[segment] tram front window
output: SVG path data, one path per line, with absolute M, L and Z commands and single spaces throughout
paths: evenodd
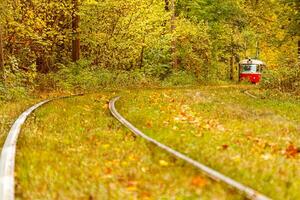
M 242 72 L 251 73 L 253 73 L 257 72 L 257 65 L 252 65 L 254 64 L 250 65 L 242 65 Z

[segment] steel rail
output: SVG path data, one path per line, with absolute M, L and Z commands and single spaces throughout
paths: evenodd
M 258 99 L 258 97 L 248 92 L 248 90 L 244 90 L 246 91 L 243 91 L 243 93 L 255 99 Z
M 116 110 L 115 105 L 116 101 L 120 98 L 119 96 L 110 100 L 109 104 L 109 108 L 112 115 L 122 124 L 129 129 L 136 135 L 141 137 L 150 142 L 154 144 L 160 148 L 168 152 L 174 156 L 187 162 L 197 168 L 203 172 L 208 176 L 214 180 L 223 182 L 230 186 L 234 188 L 238 191 L 241 192 L 247 196 L 247 198 L 254 200 L 270 200 L 270 198 L 258 192 L 253 189 L 242 184 L 228 177 L 213 169 L 208 167 L 193 159 L 157 141 L 143 133 L 128 121 Z
M 61 97 L 60 97 L 42 101 L 42 102 L 36 104 L 29 108 L 20 115 L 14 123 L 11 128 L 9 132 L 1 152 L 0 163 L 0 200 L 15 200 L 15 190 L 14 186 L 15 184 L 14 175 L 16 148 L 18 137 L 20 133 L 22 125 L 23 125 L 30 114 L 38 108 L 45 104 L 55 100 L 74 97 L 78 96 L 82 96 L 83 94 L 74 95 Z

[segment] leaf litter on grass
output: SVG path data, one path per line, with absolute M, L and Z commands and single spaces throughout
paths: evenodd
M 224 185 L 206 179 L 195 169 L 175 159 L 154 146 L 135 136 L 117 122 L 110 114 L 106 105 L 112 95 L 105 93 L 60 100 L 53 102 L 41 108 L 30 117 L 23 128 L 19 139 L 16 163 L 16 193 L 17 199 L 146 199 L 199 199 L 239 199 L 243 198 L 238 194 L 234 193 Z M 148 128 L 156 127 L 156 122 L 149 120 Z
M 282 103 L 277 99 L 262 99 L 254 100 L 241 93 L 238 87 L 230 88 L 204 87 L 199 89 L 147 90 L 131 93 L 122 99 L 120 110 L 131 122 L 147 134 L 161 142 L 168 145 L 217 170 L 276 199 L 295 199 L 300 198 L 300 193 L 298 189 L 300 185 L 299 153 L 300 142 L 299 137 L 299 124 L 294 117 L 300 115 L 297 101 L 291 101 Z M 145 121 L 152 121 L 152 126 L 146 129 Z M 295 108 L 291 115 L 285 111 L 290 108 Z M 281 107 L 274 107 L 275 103 Z

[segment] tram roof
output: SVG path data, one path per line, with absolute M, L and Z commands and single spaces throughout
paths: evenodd
M 240 64 L 254 64 L 261 65 L 265 65 L 265 63 L 259 60 L 255 59 L 245 59 L 241 61 L 240 60 Z

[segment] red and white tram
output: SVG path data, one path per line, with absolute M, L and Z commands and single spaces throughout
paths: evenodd
M 253 83 L 257 83 L 261 81 L 262 76 L 262 72 L 263 68 L 265 65 L 262 61 L 254 59 L 244 59 L 246 60 L 242 60 L 239 64 L 239 79 L 240 81 L 245 80 L 247 80 Z

